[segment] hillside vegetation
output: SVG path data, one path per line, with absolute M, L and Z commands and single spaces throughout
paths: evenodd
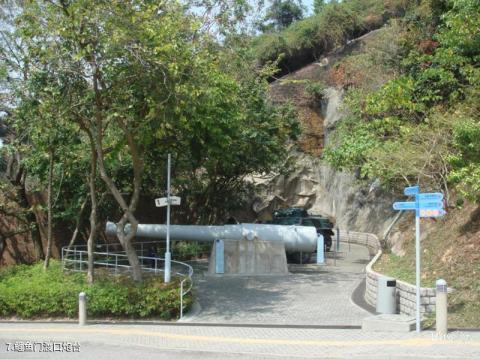
M 405 18 L 390 27 L 391 33 L 383 47 L 389 45 L 391 49 L 380 54 L 374 49 L 365 55 L 347 57 L 336 68 L 338 83 L 347 89 L 346 101 L 348 109 L 346 118 L 338 126 L 334 139 L 325 152 L 325 159 L 337 168 L 359 169 L 362 178 L 378 178 L 386 185 L 395 188 L 418 182 L 424 191 L 441 188 L 448 194 L 450 187 L 456 186 L 461 199 L 479 200 L 480 196 L 480 125 L 478 96 L 480 92 L 480 39 L 478 31 L 480 24 L 480 2 L 473 0 L 457 0 L 453 1 L 424 1 L 409 10 Z M 371 81 L 371 76 L 379 72 L 390 75 L 386 82 Z
M 293 71 L 315 60 L 348 41 L 380 27 L 386 23 L 388 19 L 404 15 L 409 0 L 345 0 L 341 2 L 331 2 L 325 5 L 318 14 L 296 22 L 282 31 L 268 32 L 253 39 L 253 50 L 259 62 L 263 64 L 270 62 L 274 62 L 279 66 L 281 75 Z

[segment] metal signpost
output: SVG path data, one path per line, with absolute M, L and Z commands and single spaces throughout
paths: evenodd
M 441 217 L 446 213 L 444 209 L 443 200 L 443 193 L 420 193 L 419 186 L 405 187 L 404 194 L 408 196 L 415 196 L 415 202 L 395 202 L 393 205 L 393 209 L 398 210 L 415 210 L 416 226 L 416 331 L 421 332 L 420 313 L 420 274 L 421 270 L 420 263 L 421 257 L 420 234 L 420 217 Z
M 171 263 L 170 240 L 170 205 L 180 205 L 181 201 L 181 197 L 170 196 L 171 170 L 171 154 L 168 154 L 167 177 L 167 197 L 164 197 L 155 199 L 155 203 L 157 207 L 162 207 L 167 206 L 167 217 L 166 240 L 165 265 L 164 278 L 164 283 L 169 283 L 171 278 Z

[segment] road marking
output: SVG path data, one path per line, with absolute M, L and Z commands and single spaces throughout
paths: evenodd
M 340 347 L 361 346 L 395 345 L 402 346 L 421 347 L 437 345 L 450 346 L 463 346 L 480 347 L 480 341 L 450 340 L 437 340 L 426 338 L 417 338 L 382 340 L 303 340 L 281 339 L 253 338 L 228 337 L 197 335 L 181 334 L 162 332 L 154 332 L 136 329 L 102 329 L 80 328 L 63 328 L 59 329 L 43 328 L 0 328 L 0 332 L 17 333 L 58 333 L 62 334 L 69 333 L 81 333 L 100 334 L 123 335 L 127 336 L 136 335 L 141 336 L 160 337 L 175 340 L 185 340 L 205 342 L 247 344 L 256 344 L 260 345 L 265 344 L 269 345 L 273 344 L 290 346 L 294 345 L 307 346 L 342 346 Z

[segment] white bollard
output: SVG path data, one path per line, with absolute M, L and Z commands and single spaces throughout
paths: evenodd
M 436 281 L 436 334 L 438 338 L 445 338 L 447 334 L 448 330 L 447 321 L 447 285 L 446 280 L 440 279 Z
M 86 300 L 87 302 L 86 294 L 85 292 L 81 292 L 80 294 L 79 292 L 79 325 L 86 325 L 87 313 L 87 305 Z

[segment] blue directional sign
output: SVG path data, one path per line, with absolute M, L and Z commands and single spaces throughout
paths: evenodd
M 416 207 L 416 202 L 395 202 L 393 205 L 393 209 L 398 210 L 414 210 Z
M 419 185 L 418 186 L 404 188 L 404 194 L 410 196 L 415 195 L 415 202 L 395 202 L 392 207 L 396 210 L 416 210 L 415 222 L 416 230 L 416 239 L 415 243 L 416 251 L 416 332 L 421 332 L 420 319 L 420 305 L 421 299 L 420 295 L 421 279 L 421 275 L 420 271 L 421 267 L 420 263 L 421 259 L 420 225 L 420 217 L 441 217 L 446 213 L 443 207 L 443 193 L 420 193 Z
M 443 202 L 437 201 L 420 201 L 419 204 L 419 208 L 422 209 L 443 209 Z
M 404 194 L 407 195 L 417 195 L 420 191 L 419 186 L 414 186 L 410 187 L 406 187 L 404 190 Z
M 441 193 L 419 193 L 416 198 L 420 201 L 442 201 L 443 199 L 443 194 Z

